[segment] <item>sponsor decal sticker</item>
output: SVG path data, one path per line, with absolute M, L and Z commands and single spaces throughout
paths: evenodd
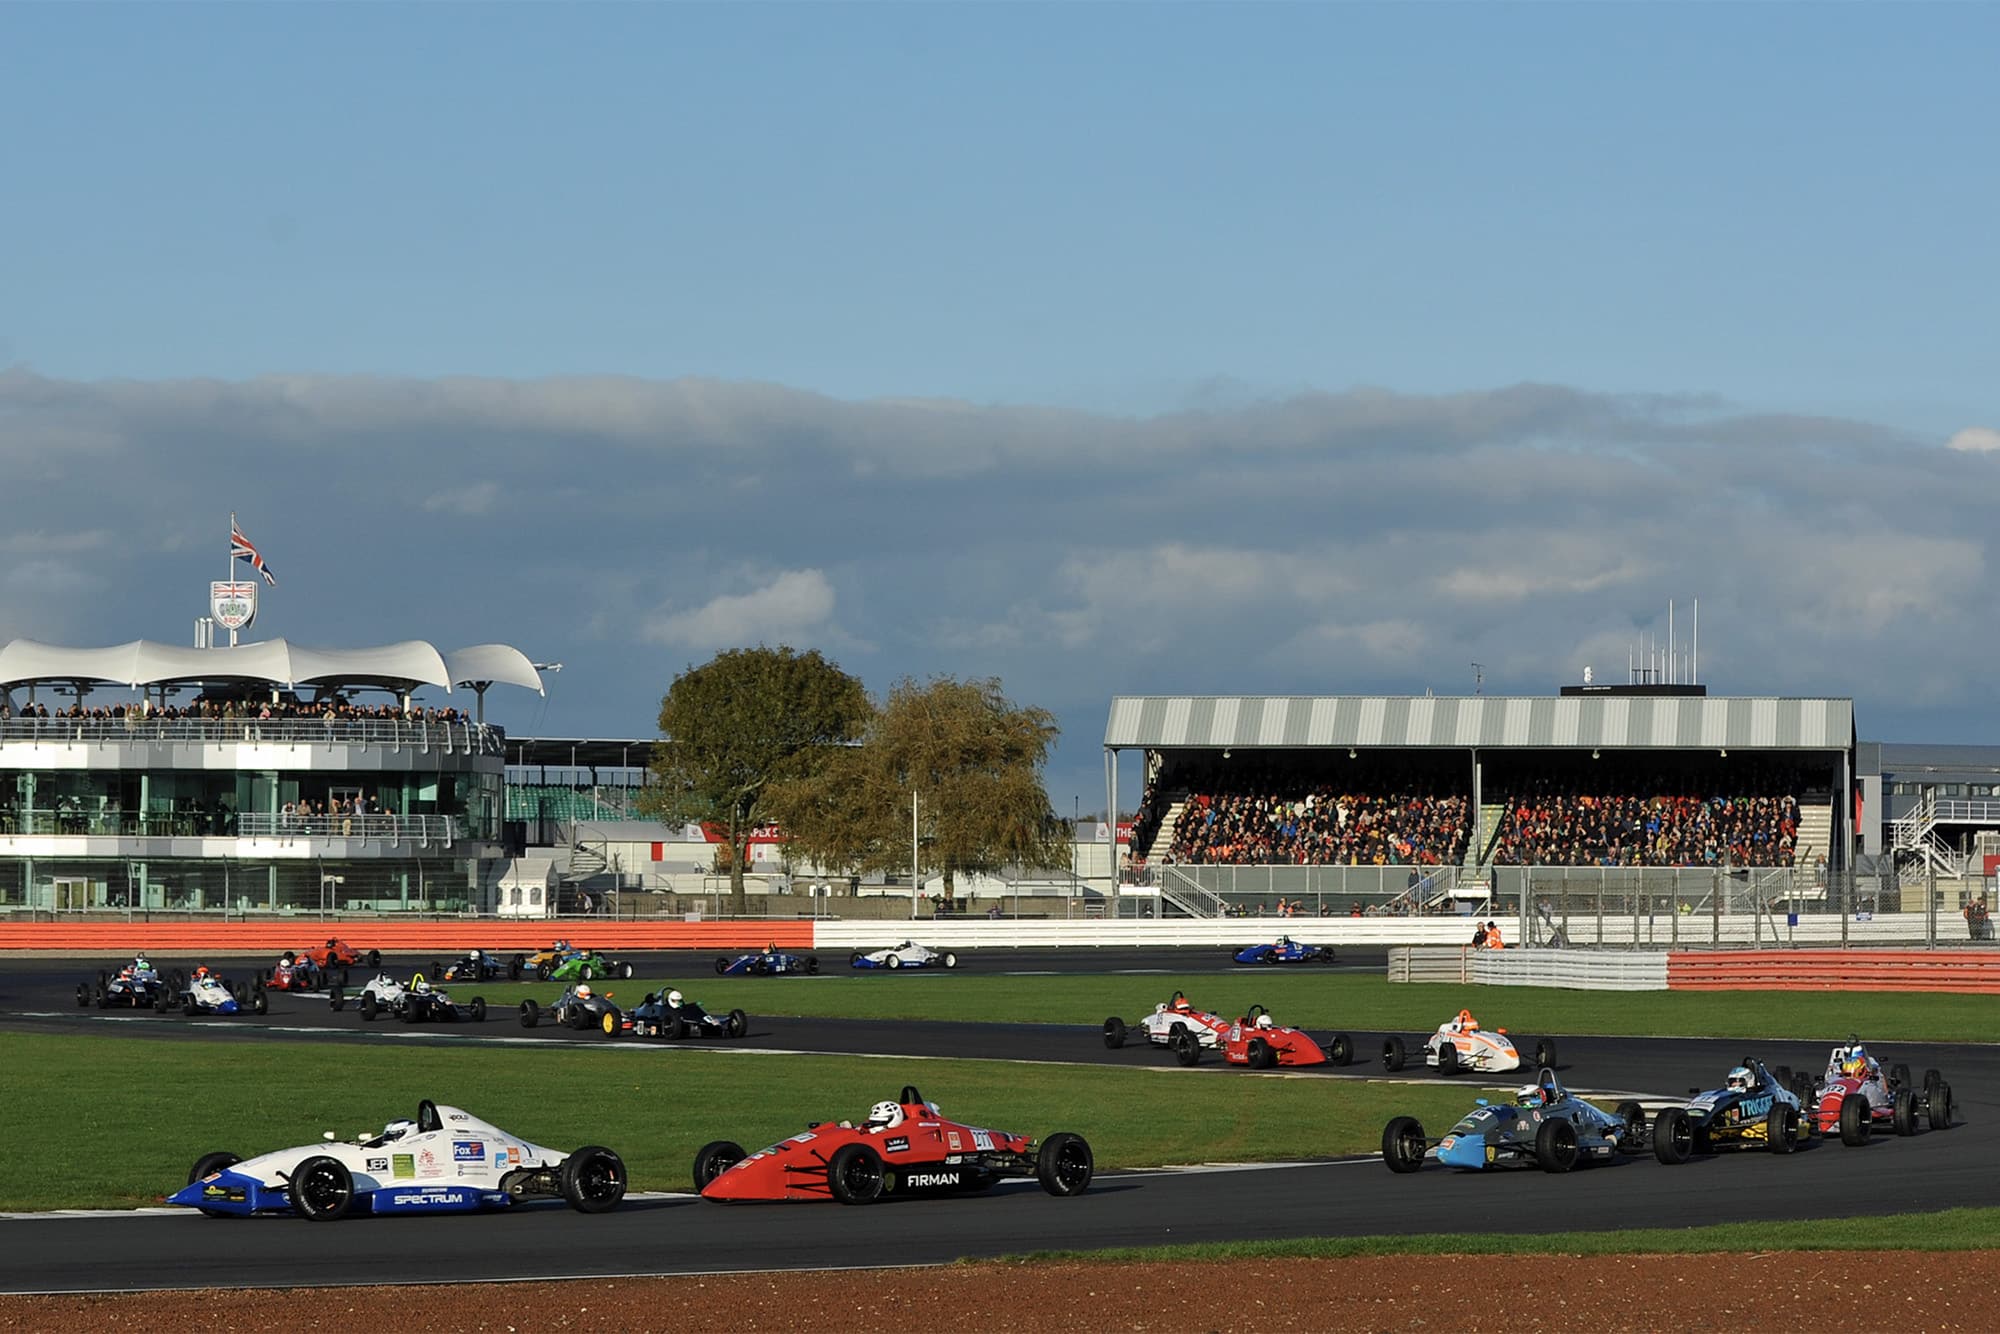
M 909 1147 L 909 1140 L 905 1137 L 895 1137 L 885 1141 L 884 1150 L 892 1153 L 906 1151 Z
M 421 1178 L 433 1178 L 442 1176 L 444 1172 L 443 1165 L 431 1149 L 425 1148 L 419 1152 L 417 1160 L 417 1175 Z
M 414 1155 L 410 1154 L 393 1154 L 392 1158 L 394 1179 L 403 1180 L 409 1179 L 415 1176 Z
M 954 1151 L 958 1151 L 962 1149 L 961 1137 L 956 1130 L 947 1132 L 948 1147 Z
M 390 1160 L 386 1157 L 376 1157 L 365 1160 L 365 1170 L 371 1173 L 378 1174 L 388 1173 L 390 1166 Z
M 912 1188 L 947 1186 L 959 1184 L 959 1174 L 955 1172 L 907 1173 L 904 1179 L 905 1185 Z
M 478 1161 L 484 1157 L 484 1146 L 482 1141 L 453 1141 L 453 1157 L 455 1161 Z
M 399 1191 L 392 1194 L 392 1203 L 401 1206 L 450 1205 L 462 1202 L 463 1197 L 457 1190 L 426 1190 Z
M 971 1131 L 975 1148 L 979 1150 L 991 1151 L 994 1147 L 991 1133 L 984 1129 L 975 1128 Z
M 521 1150 L 516 1146 L 509 1146 L 507 1149 L 507 1160 L 509 1164 L 518 1164 L 521 1160 Z
M 242 1188 L 208 1185 L 204 1187 L 203 1195 L 204 1199 L 234 1202 L 245 1202 L 246 1194 Z
M 797 1143 L 805 1143 L 813 1140 L 817 1137 L 814 1132 L 806 1131 L 792 1137 L 792 1142 Z
M 458 1112 L 453 1112 L 448 1115 L 447 1119 L 457 1122 L 462 1122 L 469 1119 L 466 1114 Z

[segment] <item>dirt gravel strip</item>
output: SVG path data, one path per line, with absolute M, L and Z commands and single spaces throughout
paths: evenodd
M 1206 1334 L 1210 1331 L 1740 1331 L 1809 1311 L 1838 1312 L 1845 1328 L 1915 1333 L 1995 1329 L 2000 1251 L 1963 1252 L 1811 1252 L 1654 1256 L 1412 1256 L 1219 1263 L 982 1263 L 927 1269 L 815 1272 L 512 1284 L 0 1298 L 0 1331 L 301 1332 L 400 1329 L 432 1331 L 658 1330 L 683 1334 L 811 1329 L 926 1334 L 945 1329 L 1051 1334 L 1079 1330 Z

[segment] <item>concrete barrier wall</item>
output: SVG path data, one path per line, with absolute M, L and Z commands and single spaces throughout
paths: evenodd
M 1668 988 L 1668 954 L 1642 951 L 1477 950 L 1468 946 L 1397 948 L 1390 951 L 1388 978 L 1395 982 L 1438 982 L 1486 985 L 1525 985 L 1590 990 L 1664 990 Z
M 1700 951 L 1670 954 L 1667 966 L 1668 986 L 1675 990 L 1895 991 L 1912 992 L 2000 993 L 2000 952 L 1986 951 L 1868 950 Z

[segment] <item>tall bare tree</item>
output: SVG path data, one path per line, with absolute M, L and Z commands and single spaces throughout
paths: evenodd
M 1070 855 L 1067 827 L 1053 815 L 1040 772 L 1060 731 L 1049 711 L 1012 705 L 997 679 L 959 680 L 939 677 L 922 686 L 907 678 L 896 685 L 868 728 L 862 746 L 842 751 L 815 774 L 773 785 L 767 807 L 785 827 L 795 856 L 847 871 L 900 869 L 911 864 L 912 794 L 916 796 L 925 848 L 921 870 L 942 871 L 946 899 L 954 897 L 956 876 L 1019 866 L 1042 868 L 1062 866 Z
M 765 793 L 773 783 L 811 779 L 863 733 L 874 711 L 862 684 L 814 651 L 759 647 L 728 651 L 674 679 L 663 699 L 658 719 L 662 738 L 655 746 L 651 767 L 653 782 L 642 795 L 642 808 L 672 823 L 699 822 L 722 828 L 729 842 L 732 912 L 747 912 L 744 878 L 751 832 L 772 818 L 764 810 Z

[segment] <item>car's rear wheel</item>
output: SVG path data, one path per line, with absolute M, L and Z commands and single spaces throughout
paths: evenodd
M 1892 1123 L 1894 1131 L 1898 1136 L 1907 1137 L 1917 1134 L 1920 1125 L 1917 1113 L 1915 1091 L 1905 1085 L 1894 1090 L 1892 1105 Z
M 330 1156 L 320 1155 L 305 1159 L 293 1172 L 288 1187 L 288 1197 L 294 1211 L 301 1217 L 318 1222 L 333 1221 L 345 1216 L 353 1202 L 353 1185 L 350 1172 L 344 1164 Z
M 1566 1119 L 1543 1121 L 1536 1134 L 1535 1149 L 1537 1162 L 1546 1173 L 1565 1173 L 1575 1167 L 1581 1155 L 1575 1126 Z
M 1345 1032 L 1333 1034 L 1326 1047 L 1328 1062 L 1336 1066 L 1345 1066 L 1351 1063 L 1353 1056 L 1353 1045 L 1351 1037 Z
M 956 967 L 957 961 L 955 953 L 947 951 L 942 957 L 942 963 L 945 968 L 952 969 Z
M 250 1005 L 252 1012 L 259 1015 L 266 1015 L 269 1009 L 268 994 L 263 985 L 256 985 L 252 991 Z
M 819 964 L 816 955 L 808 955 L 806 962 L 806 969 L 807 973 L 816 975 L 819 971 Z
M 1954 1109 L 1953 1093 L 1950 1083 L 1941 1081 L 1936 1084 L 1928 1100 L 1928 1117 L 1931 1127 L 1939 1130 L 1948 1129 L 1952 1123 L 1952 1116 Z
M 1382 1138 L 1382 1151 L 1385 1164 L 1393 1173 L 1404 1174 L 1416 1172 L 1421 1167 L 1426 1151 L 1426 1139 L 1423 1127 L 1417 1119 L 1405 1115 L 1391 1119 L 1385 1127 Z
M 1094 1158 L 1087 1142 L 1081 1136 L 1068 1132 L 1058 1132 L 1049 1136 L 1039 1149 L 1037 1157 L 1037 1179 L 1048 1194 L 1060 1197 L 1076 1196 L 1087 1189 L 1094 1175 Z
M 727 973 L 729 962 L 725 957 L 718 956 L 715 961 L 715 971 L 718 976 L 724 975 Z
M 1892 1088 L 1899 1088 L 1908 1087 L 1911 1083 L 1911 1070 L 1908 1064 L 1899 1062 L 1892 1065 L 1889 1071 L 1889 1083 Z
M 1123 1019 L 1114 1016 L 1106 1019 L 1103 1026 L 1103 1035 L 1104 1045 L 1110 1049 L 1121 1049 L 1127 1037 L 1127 1029 Z
M 92 992 L 88 983 L 79 983 L 76 992 L 76 1003 L 79 1008 L 86 1007 L 92 1002 Z M 102 987 L 102 982 L 98 985 Z
M 1537 1069 L 1554 1069 L 1557 1065 L 1557 1050 L 1555 1042 L 1551 1039 L 1544 1038 L 1537 1041 L 1534 1046 L 1534 1059 Z
M 899 970 L 902 966 L 902 959 L 900 955 L 894 954 L 890 954 L 886 961 L 887 967 L 892 970 Z
M 1798 1138 L 1798 1110 L 1787 1103 L 1775 1102 L 1766 1116 L 1766 1127 L 1767 1149 L 1772 1153 L 1787 1154 L 1793 1152 Z
M 1613 1112 L 1622 1123 L 1619 1141 L 1620 1151 L 1633 1152 L 1644 1137 L 1645 1117 L 1642 1106 L 1637 1102 L 1628 1100 L 1618 1104 Z
M 698 1150 L 693 1162 L 693 1182 L 697 1192 L 702 1190 L 724 1171 L 744 1159 L 748 1155 L 740 1144 L 729 1141 L 715 1141 L 704 1145 Z
M 517 953 L 510 961 L 508 967 L 508 976 L 510 981 L 519 981 L 525 967 L 525 957 Z
M 837 1150 L 828 1163 L 828 1185 L 834 1198 L 844 1204 L 856 1205 L 874 1202 L 881 1196 L 885 1182 L 882 1161 L 871 1147 L 860 1144 L 847 1144 Z
M 536 964 L 535 970 L 537 981 L 549 981 L 552 971 L 552 965 L 545 960 Z
M 617 965 L 617 975 L 624 980 L 629 980 L 633 978 L 635 974 L 634 966 L 630 962 L 625 962 Z
M 1391 1036 L 1384 1039 L 1382 1054 L 1382 1062 L 1386 1072 L 1399 1072 L 1405 1067 L 1406 1055 L 1403 1042 L 1399 1037 Z
M 595 973 L 592 966 L 587 963 L 579 966 L 578 975 L 580 980 L 588 982 L 595 978 Z
M 360 1005 L 361 1017 L 366 1021 L 371 1021 L 375 1018 L 381 1007 L 374 992 L 364 992 L 361 998 Z
M 1692 1122 L 1684 1108 L 1670 1107 L 1661 1110 L 1655 1117 L 1653 1125 L 1653 1147 L 1656 1159 L 1663 1164 L 1674 1165 L 1685 1163 L 1694 1153 L 1694 1139 Z
M 1871 1129 L 1871 1118 L 1866 1097 L 1858 1088 L 1846 1094 L 1840 1105 L 1838 1115 L 1839 1134 L 1843 1145 L 1851 1147 L 1865 1145 L 1869 1140 Z
M 627 1177 L 624 1165 L 616 1153 L 600 1146 L 587 1146 L 573 1151 L 563 1162 L 557 1175 L 564 1200 L 576 1211 L 592 1214 L 605 1212 L 616 1207 L 625 1198 Z

